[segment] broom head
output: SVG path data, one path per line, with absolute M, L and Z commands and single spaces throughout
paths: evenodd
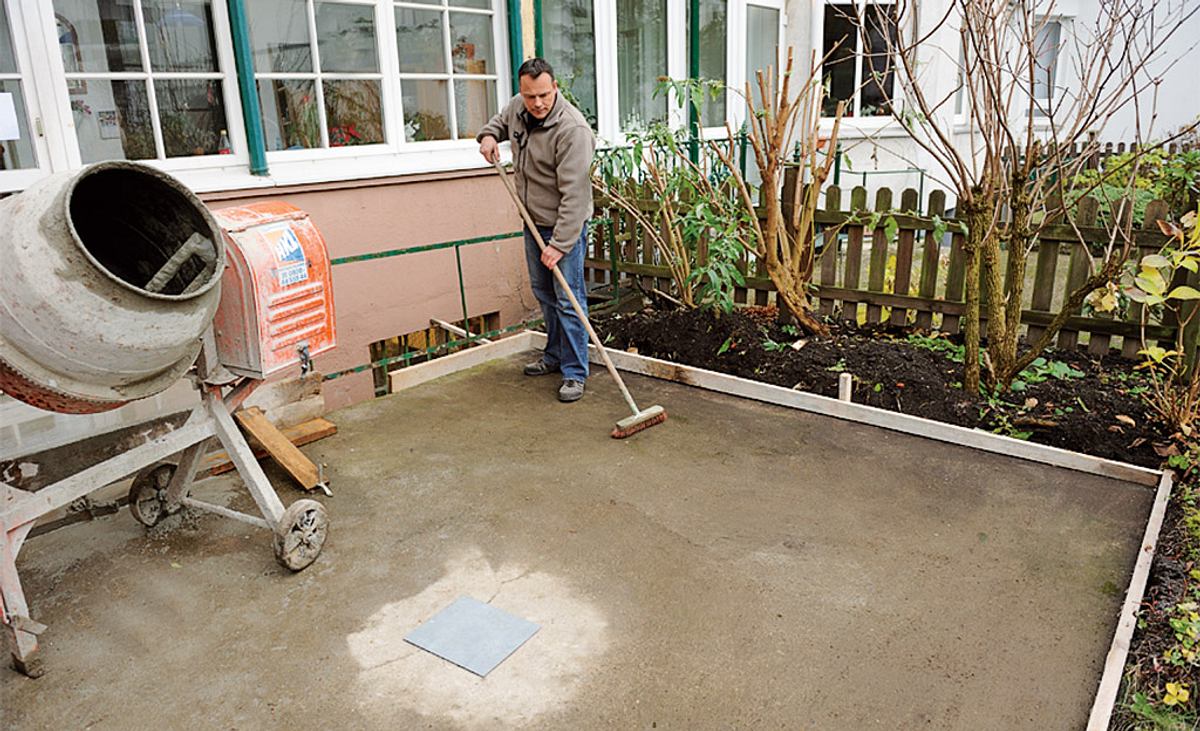
M 612 438 L 622 439 L 661 423 L 667 419 L 667 415 L 662 406 L 655 405 L 619 421 L 614 428 L 611 434 Z

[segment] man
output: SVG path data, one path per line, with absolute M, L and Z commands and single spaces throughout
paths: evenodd
M 557 265 L 582 307 L 587 308 L 583 266 L 586 249 L 586 225 L 593 212 L 590 167 L 595 145 L 593 132 L 582 114 L 559 94 L 552 68 L 543 58 L 533 58 L 523 63 L 518 72 L 520 93 L 498 114 L 487 123 L 477 137 L 483 157 L 491 163 L 499 159 L 498 142 L 511 140 L 517 191 L 548 247 L 542 253 L 530 231 L 525 229 L 525 249 L 533 294 L 541 306 L 548 340 L 542 358 L 523 367 L 525 375 L 538 376 L 561 372 L 563 380 L 557 396 L 561 402 L 572 402 L 582 398 L 588 373 L 588 333 L 553 275 L 552 268 Z

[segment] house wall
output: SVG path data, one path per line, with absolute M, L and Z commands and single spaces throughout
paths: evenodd
M 251 191 L 206 194 L 202 197 L 214 210 L 266 200 L 284 200 L 305 210 L 322 233 L 331 259 L 520 231 L 521 224 L 509 198 L 493 171 L 489 170 L 413 178 L 374 179 L 348 184 L 305 186 L 256 194 Z M 369 343 L 427 328 L 431 317 L 453 322 L 463 319 L 453 248 L 335 265 L 333 269 L 333 288 L 339 341 L 336 350 L 316 359 L 317 369 L 328 374 L 370 362 Z M 504 325 L 518 322 L 537 307 L 528 288 L 522 239 L 514 238 L 465 246 L 461 250 L 465 296 L 470 317 L 498 311 Z M 373 396 L 371 373 L 366 371 L 328 381 L 324 392 L 331 410 Z
M 1200 13 L 1158 49 L 1143 79 L 1148 88 L 1138 97 L 1138 106 L 1128 104 L 1097 132 L 1101 141 L 1124 142 L 1135 140 L 1137 118 L 1141 118 L 1142 139 L 1161 138 L 1200 117 L 1196 94 L 1200 89 L 1194 70 L 1200 62 L 1200 46 L 1194 40 L 1200 33 Z M 844 190 L 863 183 L 863 172 L 871 196 L 878 187 L 923 187 L 926 194 L 933 188 L 946 187 L 943 172 L 935 160 L 893 123 L 878 119 L 845 119 L 839 136 L 844 159 L 840 184 Z M 938 100 L 957 87 L 959 39 L 954 22 L 937 27 L 950 4 L 947 0 L 933 0 L 919 3 L 918 31 L 923 35 L 936 28 L 924 44 L 919 56 L 927 97 Z M 812 0 L 789 0 L 786 5 L 787 21 L 785 37 L 806 74 L 815 52 L 820 53 L 823 4 Z M 1094 23 L 1101 6 L 1097 0 L 1062 0 L 1045 4 L 1066 23 L 1063 36 L 1069 39 L 1072 31 L 1083 35 Z M 1077 88 L 1080 71 L 1064 41 L 1054 86 L 1062 93 Z M 954 119 L 952 106 L 948 104 L 942 127 L 951 130 L 958 149 L 969 158 L 971 137 L 965 119 Z M 1177 9 L 1179 3 L 1161 3 L 1156 7 L 1160 16 L 1165 16 L 1167 6 Z M 927 174 L 901 171 L 906 168 L 922 168 Z M 1156 86 L 1149 83 L 1150 78 L 1161 79 Z

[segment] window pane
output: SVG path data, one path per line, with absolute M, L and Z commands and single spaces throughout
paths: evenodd
M 0 73 L 17 73 L 18 69 L 11 37 L 11 31 L 6 8 L 4 3 L 0 2 Z
M 826 58 L 822 71 L 822 82 L 827 91 L 823 112 L 824 116 L 835 116 L 838 101 L 846 101 L 845 116 L 854 116 L 853 99 L 857 85 L 855 79 L 855 57 L 858 40 L 858 26 L 853 6 L 829 5 L 825 7 L 822 56 Z
M 1051 98 L 1055 75 L 1056 61 L 1059 51 L 1061 24 L 1057 21 L 1044 21 L 1043 25 L 1038 29 L 1035 40 L 1036 59 L 1034 71 L 1033 99 L 1046 100 Z
M 227 128 L 220 82 L 216 80 L 194 79 L 157 80 L 154 84 L 165 153 L 167 157 L 173 157 L 218 154 L 221 132 Z
M 20 82 L 16 80 L 5 80 L 0 82 L 0 93 L 12 94 L 18 125 L 19 138 L 15 140 L 0 140 L 0 169 L 9 170 L 38 167 L 27 120 L 28 116 Z
M 406 79 L 401 81 L 402 91 L 402 100 L 405 122 L 405 139 L 410 142 L 431 140 L 450 139 L 449 111 L 447 96 L 447 82 L 440 80 L 416 80 Z
M 458 139 L 473 139 L 491 117 L 497 113 L 496 104 L 496 86 L 493 80 L 459 80 L 454 82 Z
M 71 107 L 83 163 L 89 163 L 113 159 L 152 159 L 157 158 L 145 81 L 116 81 L 87 79 L 84 97 L 72 96 Z
M 0 94 L 11 94 L 18 125 L 17 138 L 9 140 L 0 140 L 0 170 L 11 170 L 37 167 L 37 162 L 27 121 L 28 117 L 20 81 L 16 79 L 0 80 Z M 4 2 L 0 4 L 0 73 L 18 73 L 8 16 Z
M 329 145 L 333 147 L 384 143 L 380 82 L 373 80 L 324 80 L 323 85 L 325 100 Z
M 405 8 L 395 8 L 400 71 L 415 73 L 447 73 L 442 25 L 443 14 L 439 11 L 416 10 Z
M 253 0 L 246 4 L 255 68 L 260 73 L 272 72 L 285 73 L 309 72 L 313 70 L 312 63 L 306 4 L 303 0 Z
M 726 42 L 727 3 L 723 0 L 700 0 L 699 6 L 700 18 L 700 45 L 699 74 L 701 78 L 725 82 L 726 60 L 725 56 Z M 724 125 L 725 119 L 725 100 L 723 92 L 716 100 L 707 96 L 701 106 L 701 126 L 708 127 Z M 687 25 L 689 32 L 688 38 L 690 44 L 690 14 Z
M 542 24 L 546 58 L 553 66 L 560 88 L 573 99 L 594 129 L 597 125 L 593 0 L 565 0 L 558 2 L 543 4 Z
M 450 24 L 453 70 L 458 73 L 479 74 L 496 74 L 493 60 L 491 16 L 478 14 L 450 13 Z
M 328 72 L 377 72 L 378 68 L 375 33 L 374 12 L 371 6 L 320 2 L 315 5 L 319 53 L 321 69 Z
M 665 118 L 667 113 L 667 99 L 665 95 L 653 96 L 658 77 L 667 75 L 666 0 L 647 2 L 640 0 L 617 0 L 617 44 L 619 96 L 619 113 L 624 127 L 633 119 L 645 122 Z
M 865 55 L 862 66 L 863 80 L 860 114 L 864 116 L 885 116 L 891 114 L 894 82 L 894 71 L 888 46 L 895 43 L 898 36 L 894 15 L 895 5 L 873 5 L 868 7 L 865 16 L 867 26 Z
M 152 70 L 195 72 L 218 71 L 210 0 L 143 0 L 143 14 Z
M 257 85 L 262 113 L 267 149 L 272 151 L 317 148 L 321 146 L 320 122 L 313 81 L 301 80 L 259 80 Z
M 756 72 L 763 71 L 765 76 L 768 68 L 772 69 L 772 77 L 777 85 L 780 71 L 778 42 L 779 10 L 751 5 L 747 7 L 747 15 L 746 74 L 751 86 L 755 107 L 761 109 L 763 105 L 763 98 L 758 86 Z
M 484 9 L 488 9 L 490 6 L 490 0 L 449 0 L 449 5 L 452 7 L 462 7 Z
M 138 71 L 142 69 L 133 5 L 134 0 L 55 0 L 57 32 L 66 72 Z

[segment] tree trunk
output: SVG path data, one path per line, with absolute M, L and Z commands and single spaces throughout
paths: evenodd
M 962 204 L 968 227 L 964 243 L 965 267 L 965 305 L 963 317 L 964 347 L 964 369 L 963 388 L 971 395 L 978 393 L 980 382 L 979 346 L 980 342 L 980 252 L 981 240 L 987 229 L 987 216 L 982 207 L 971 201 Z
M 981 242 L 981 247 L 984 286 L 988 295 L 986 306 L 987 316 L 988 356 L 990 368 L 986 384 L 994 387 L 997 381 L 996 374 L 999 370 L 1011 367 L 1011 359 L 1007 358 L 1003 345 L 1006 328 L 1006 304 L 1003 269 L 1000 265 L 1000 237 L 994 232 Z
M 787 311 L 794 317 L 801 328 L 809 335 L 827 336 L 829 331 L 826 325 L 812 315 L 807 294 L 807 281 L 799 281 L 779 263 L 768 260 L 767 265 L 768 274 L 776 286 L 777 294 Z
M 1020 370 L 1017 366 L 1024 282 L 1029 252 L 1031 248 L 1030 222 L 1031 216 L 1029 195 L 1022 193 L 1012 202 L 1012 221 L 1009 229 L 1008 246 L 1008 261 L 1005 288 L 1005 327 L 999 339 L 995 340 L 989 335 L 989 355 L 994 367 L 995 386 L 1007 389 Z

